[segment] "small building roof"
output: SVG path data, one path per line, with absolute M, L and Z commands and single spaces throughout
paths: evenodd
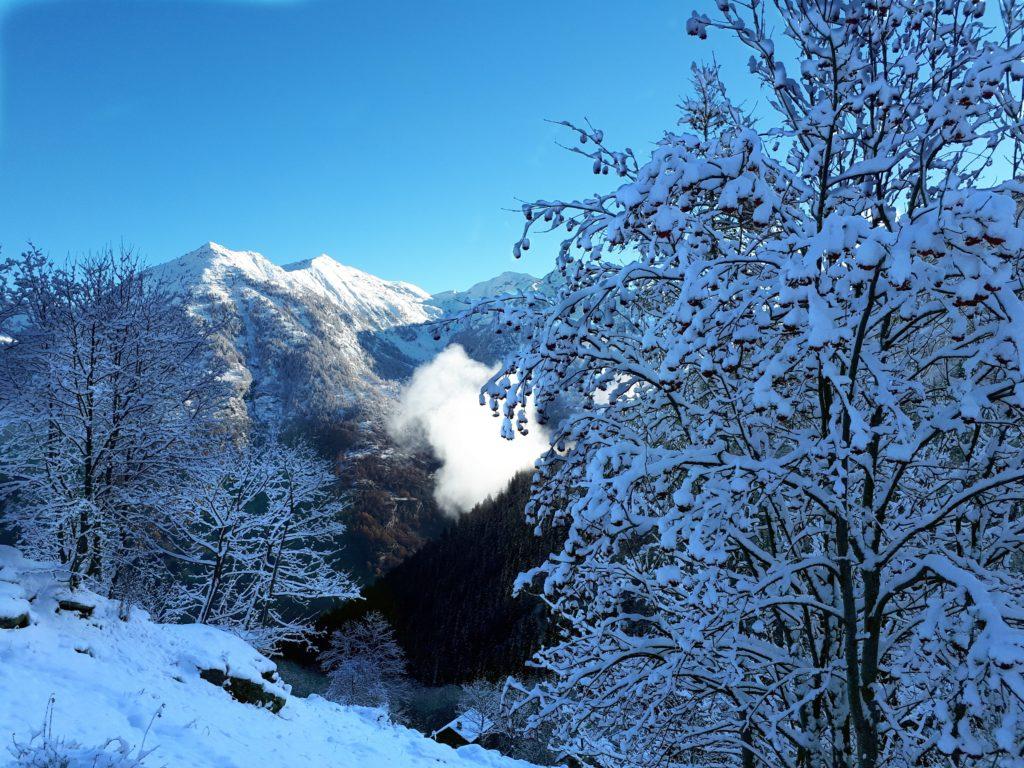
M 473 743 L 494 725 L 493 721 L 475 709 L 469 709 L 441 728 L 431 733 L 432 737 L 446 730 L 452 730 L 468 743 Z

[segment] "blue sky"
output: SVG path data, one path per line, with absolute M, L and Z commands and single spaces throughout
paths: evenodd
M 746 57 L 719 36 L 703 44 L 685 36 L 684 23 L 695 3 L 667 0 L 619 1 L 344 0 L 283 2 L 124 0 L 0 2 L 0 242 L 10 255 L 31 239 L 57 258 L 125 241 L 154 263 L 174 257 L 208 240 L 260 252 L 281 263 L 324 253 L 385 278 L 409 280 L 432 291 L 465 286 L 509 268 L 544 273 L 552 261 L 551 249 L 535 248 L 523 263 L 513 261 L 510 248 L 521 226 L 515 199 L 582 195 L 603 186 L 584 162 L 555 146 L 566 135 L 544 118 L 592 119 L 613 142 L 642 149 L 673 123 L 691 61 L 716 55 L 733 78 L 741 78 Z

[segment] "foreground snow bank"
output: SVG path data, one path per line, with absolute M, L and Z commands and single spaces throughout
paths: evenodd
M 69 593 L 62 570 L 23 559 L 15 549 L 0 547 L 0 615 L 29 615 L 0 634 L 0 766 L 11 762 L 5 747 L 15 742 L 24 744 L 42 727 L 48 701 L 53 697 L 52 735 L 86 745 L 102 745 L 115 736 L 136 749 L 145 741 L 145 766 L 216 766 L 220 768 L 335 766 L 339 768 L 481 768 L 528 768 L 526 764 L 474 746 L 455 750 L 388 722 L 378 711 L 342 707 L 318 697 L 293 698 L 278 677 L 273 663 L 234 636 L 206 626 L 157 624 L 137 609 L 125 620 L 120 619 L 117 604 L 87 592 Z M 230 679 L 238 678 L 285 703 L 277 715 L 264 705 L 243 704 L 232 698 Z

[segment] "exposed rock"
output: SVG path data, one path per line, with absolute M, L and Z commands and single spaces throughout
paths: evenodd
M 0 580 L 0 629 L 15 629 L 28 627 L 30 623 L 30 612 L 29 596 L 21 585 L 10 581 Z
M 232 698 L 241 703 L 252 705 L 267 709 L 276 714 L 283 708 L 286 702 L 285 698 L 268 690 L 259 683 L 229 674 L 219 669 L 211 668 L 199 670 L 201 678 L 227 691 Z M 263 672 L 263 678 L 268 682 L 276 682 L 276 673 Z
M 91 617 L 95 609 L 95 605 L 90 604 L 70 598 L 58 599 L 58 607 L 60 611 L 77 613 L 81 618 L 86 619 Z
M 0 615 L 0 629 L 17 629 L 29 627 L 30 619 L 29 614 L 27 611 L 23 613 L 11 615 Z
M 233 698 L 242 703 L 250 704 L 268 709 L 275 714 L 285 706 L 286 699 L 268 691 L 260 684 L 239 677 L 229 676 L 227 689 Z
M 214 668 L 209 669 L 201 669 L 199 670 L 201 678 L 212 684 L 220 687 L 224 687 L 228 678 L 226 673 L 222 670 Z

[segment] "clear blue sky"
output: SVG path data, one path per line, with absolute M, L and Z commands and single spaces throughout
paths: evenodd
M 522 264 L 510 257 L 521 219 L 509 211 L 519 198 L 571 196 L 604 187 L 584 162 L 555 146 L 568 136 L 543 120 L 588 117 L 614 142 L 643 149 L 672 123 L 692 60 L 716 55 L 733 77 L 742 77 L 746 55 L 728 47 L 724 35 L 699 44 L 683 32 L 693 0 L 592 1 L 366 0 L 227 2 L 148 0 L 0 2 L 0 245 L 11 255 L 31 239 L 57 258 L 124 242 L 134 246 L 151 262 L 166 261 L 210 239 L 234 248 L 258 250 L 281 263 L 327 252 L 341 261 L 390 279 L 406 279 L 432 291 L 468 285 L 509 268 L 544 273 L 552 256 L 536 248 Z

